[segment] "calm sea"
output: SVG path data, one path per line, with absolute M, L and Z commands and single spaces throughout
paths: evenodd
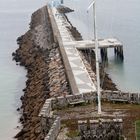
M 114 57 L 114 50 L 109 50 L 109 64 L 106 70 L 110 75 L 110 76 L 117 85 L 119 89 L 126 91 L 136 92 L 140 92 L 140 1 L 138 0 L 96 0 L 97 12 L 97 22 L 98 38 L 106 38 L 115 37 L 122 41 L 124 46 L 124 56 L 125 58 L 123 63 L 118 62 Z M 75 12 L 73 13 L 68 14 L 68 16 L 73 25 L 76 26 L 79 31 L 82 35 L 84 39 L 92 39 L 93 37 L 93 19 L 92 8 L 87 14 L 87 9 L 91 2 L 91 0 L 64 0 L 64 3 L 69 6 L 75 10 Z
M 19 125 L 18 122 L 19 115 L 16 111 L 16 109 L 20 104 L 19 97 L 23 94 L 22 90 L 25 86 L 26 75 L 26 71 L 22 67 L 16 66 L 15 62 L 12 61 L 11 53 L 18 47 L 16 43 L 16 38 L 28 30 L 28 24 L 30 20 L 31 13 L 46 3 L 46 0 L 0 0 L 0 49 L 1 47 L 0 56 L 0 140 L 12 140 L 17 131 L 16 126 Z M 124 63 L 120 63 L 114 59 L 113 51 L 111 50 L 109 53 L 109 64 L 106 70 L 120 89 L 128 91 L 133 91 L 135 92 L 140 91 L 140 73 L 139 75 L 140 69 L 140 26 L 140 0 L 102 0 L 97 0 L 97 8 L 98 30 L 98 37 L 101 38 L 112 37 L 116 37 L 123 42 L 124 46 L 124 52 L 125 58 Z M 74 9 L 75 13 L 69 14 L 69 17 L 74 26 L 76 26 L 79 31 L 85 39 L 92 39 L 93 33 L 93 25 L 92 10 L 87 14 L 86 10 L 91 1 L 92 0 L 64 0 L 64 3 Z
M 20 102 L 19 97 L 23 94 L 22 90 L 25 86 L 26 75 L 26 71 L 22 67 L 16 66 L 15 62 L 13 60 L 12 62 L 12 57 L 11 55 L 16 49 L 18 47 L 16 43 L 16 38 L 21 35 L 25 33 L 28 29 L 28 24 L 30 21 L 31 13 L 37 9 L 45 4 L 47 2 L 44 0 L 0 0 L 0 140 L 12 140 L 17 131 L 16 126 L 20 124 L 18 124 L 19 115 L 16 110 L 16 108 L 20 106 Z

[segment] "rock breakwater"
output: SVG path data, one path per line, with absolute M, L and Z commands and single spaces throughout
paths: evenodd
M 24 94 L 21 98 L 22 106 L 18 109 L 21 113 L 20 121 L 22 124 L 22 128 L 19 133 L 14 137 L 20 140 L 43 140 L 51 127 L 51 123 L 48 118 L 43 118 L 38 116 L 41 109 L 46 99 L 50 97 L 59 96 L 63 94 L 70 94 L 70 89 L 67 81 L 65 72 L 58 45 L 56 42 L 54 42 L 52 30 L 48 14 L 47 8 L 46 6 L 33 13 L 30 25 L 30 30 L 22 36 L 17 39 L 17 43 L 19 44 L 19 47 L 13 55 L 13 59 L 19 64 L 27 69 L 27 76 L 28 80 L 26 82 L 26 87 L 24 90 L 23 88 Z

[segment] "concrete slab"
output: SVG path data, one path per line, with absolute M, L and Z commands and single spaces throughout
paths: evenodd
M 77 86 L 79 91 L 81 94 L 93 91 L 96 91 L 96 88 L 90 77 L 82 60 L 82 59 L 79 54 L 77 48 L 76 50 L 76 45 L 75 41 L 72 36 L 70 32 L 68 31 L 67 26 L 68 25 L 66 20 L 62 15 L 56 16 L 55 15 L 57 14 L 54 14 L 59 12 L 54 8 L 53 10 L 53 14 L 57 25 L 63 42 L 62 41 L 67 57 L 70 64 L 71 70 L 72 71 L 76 82 L 76 86 Z
M 109 38 L 107 39 L 101 39 L 97 40 L 99 41 L 99 48 L 112 48 L 119 47 L 123 47 L 123 44 L 117 39 L 113 38 Z M 74 43 L 78 46 L 75 48 L 80 49 L 87 49 L 88 48 L 95 49 L 95 41 L 89 40 L 85 40 L 83 41 L 77 41 Z

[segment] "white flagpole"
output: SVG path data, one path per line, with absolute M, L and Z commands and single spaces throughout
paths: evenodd
M 88 11 L 90 9 L 93 4 L 93 8 L 94 22 L 94 34 L 95 48 L 96 63 L 96 72 L 97 84 L 97 88 L 98 102 L 98 114 L 101 114 L 101 100 L 100 85 L 100 77 L 99 66 L 98 51 L 99 44 L 98 41 L 97 31 L 96 16 L 96 0 L 94 0 L 90 5 L 88 8 Z

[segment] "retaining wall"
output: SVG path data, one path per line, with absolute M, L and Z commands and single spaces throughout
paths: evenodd
M 84 100 L 87 104 L 88 102 L 90 103 L 94 101 L 96 101 L 97 97 L 97 92 L 90 92 L 92 93 L 77 94 L 73 95 L 69 95 L 55 98 L 49 99 L 50 105 L 51 103 L 51 108 L 54 109 L 62 108 L 67 106 L 71 103 L 75 101 L 77 101 Z M 125 93 L 118 91 L 102 91 L 101 94 L 101 99 L 104 101 L 119 101 L 119 100 L 123 102 L 124 101 L 125 101 L 129 103 L 140 104 L 140 93 Z M 45 102 L 48 103 L 48 101 Z M 49 108 L 50 110 L 50 107 Z
M 50 112 L 54 109 L 56 109 L 66 107 L 71 103 L 75 101 L 79 101 L 82 100 L 87 103 L 90 102 L 88 103 L 95 101 L 96 101 L 97 97 L 97 92 L 90 92 L 92 93 L 78 94 L 72 95 L 68 95 L 60 97 L 55 98 L 47 99 L 39 115 L 40 116 L 45 116 L 43 117 L 50 116 Z M 122 101 L 127 101 L 129 103 L 140 104 L 140 93 L 125 93 L 118 91 L 113 91 L 105 90 L 107 91 L 102 91 L 101 94 L 101 99 L 105 101 L 116 101 L 114 100 L 119 101 L 119 100 Z
M 47 135 L 44 140 L 55 140 L 60 130 L 61 125 L 60 118 L 60 117 L 53 116 L 51 113 L 52 109 L 52 99 L 47 99 L 44 105 L 39 114 L 40 118 L 41 117 L 49 118 L 53 120 L 55 117 L 55 119 Z
M 39 114 L 39 116 L 48 117 L 49 117 L 52 110 L 51 99 L 47 99 L 44 104 L 42 109 L 41 110 Z
M 114 140 L 119 139 L 123 139 L 123 123 L 122 119 L 112 119 L 114 120 L 108 119 L 102 119 L 98 120 L 89 120 L 89 122 L 86 120 L 81 120 L 83 121 L 79 120 L 78 123 L 78 129 L 80 133 L 81 139 L 87 139 L 85 140 L 92 139 L 97 140 L 112 139 Z
M 113 101 L 117 100 L 115 101 L 119 100 L 123 100 L 129 102 L 127 103 L 131 103 L 140 104 L 140 93 L 133 93 L 127 92 L 115 91 L 105 90 L 107 91 L 102 91 L 102 95 L 101 93 L 102 97 L 102 100 L 106 100 L 110 101 L 115 100 Z
M 59 132 L 61 125 L 60 121 L 60 117 L 57 117 L 52 126 L 49 132 L 45 138 L 45 140 L 56 140 L 56 138 Z

